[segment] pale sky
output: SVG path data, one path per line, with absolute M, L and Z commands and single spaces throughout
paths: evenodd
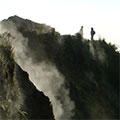
M 120 0 L 0 0 L 0 21 L 14 15 L 17 15 L 23 18 L 26 18 L 39 23 L 44 23 L 53 27 L 59 32 L 62 34 L 74 34 L 78 32 L 79 32 L 81 26 L 84 26 L 84 37 L 86 38 L 90 38 L 90 28 L 93 27 L 96 32 L 95 39 L 96 39 L 100 38 L 98 37 L 105 38 L 107 42 L 111 42 L 120 45 Z

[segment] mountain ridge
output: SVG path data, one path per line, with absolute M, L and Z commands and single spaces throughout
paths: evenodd
M 60 33 L 56 32 L 54 28 L 50 27 L 51 29 L 48 28 L 47 33 L 42 31 L 46 31 L 47 27 L 42 27 L 37 33 L 36 31 L 39 27 L 34 28 L 33 30 L 23 26 L 21 23 L 17 27 L 17 35 L 15 30 L 13 26 L 13 33 L 10 29 L 9 32 L 16 38 L 12 41 L 12 45 L 15 49 L 14 50 L 16 57 L 16 61 L 20 63 L 18 64 L 28 72 L 33 83 L 46 94 L 47 94 L 51 101 L 53 106 L 53 111 L 56 119 L 115 119 L 119 119 L 119 63 L 120 53 L 116 51 L 116 47 L 114 45 L 106 43 L 105 39 L 101 40 L 87 40 L 78 33 L 74 35 L 60 35 Z M 12 20 L 8 20 L 2 23 L 4 29 L 8 30 L 7 22 Z M 26 20 L 22 20 L 25 22 L 25 26 L 28 24 Z M 40 80 L 44 77 L 44 81 Z M 14 25 L 16 26 L 16 22 Z

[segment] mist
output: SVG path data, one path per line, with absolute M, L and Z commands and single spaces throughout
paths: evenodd
M 39 51 L 34 51 L 38 49 L 34 49 L 34 50 L 30 49 L 28 45 L 29 39 L 23 37 L 23 35 L 19 32 L 13 22 L 1 22 L 0 25 L 0 33 L 2 34 L 6 32 L 10 33 L 14 38 L 10 38 L 11 43 L 13 48 L 14 48 L 15 59 L 16 61 L 22 68 L 23 69 L 28 72 L 30 80 L 31 80 L 38 90 L 43 91 L 46 96 L 48 96 L 53 106 L 53 112 L 56 120 L 65 119 L 71 119 L 74 114 L 73 111 L 74 107 L 74 102 L 70 99 L 69 94 L 69 90 L 65 85 L 65 79 L 63 75 L 59 72 L 54 63 L 48 60 L 46 51 L 45 51 L 43 46 L 42 44 L 38 44 L 40 46 L 35 46 L 37 43 L 34 45 L 34 48 L 39 48 L 39 49 Z M 38 58 L 39 56 L 39 60 L 36 61 L 36 57 Z M 48 31 L 43 31 L 46 32 L 50 32 Z M 35 40 L 34 42 L 36 42 Z

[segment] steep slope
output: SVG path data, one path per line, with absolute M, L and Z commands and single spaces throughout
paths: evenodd
M 14 21 L 14 17 L 12 17 L 8 20 L 6 20 L 1 23 L 1 27 L 3 32 L 8 31 L 6 32 L 10 32 L 10 34 L 14 37 L 9 37 L 9 40 L 11 40 L 12 45 L 14 49 L 15 55 L 15 59 L 20 66 L 26 71 L 27 71 L 30 77 L 30 79 L 38 89 L 44 92 L 44 94 L 48 96 L 53 106 L 53 110 L 55 117 L 55 119 L 70 119 L 72 115 L 73 117 L 73 113 L 72 111 L 74 107 L 74 103 L 71 100 L 69 96 L 69 88 L 66 88 L 64 77 L 58 70 L 55 65 L 54 60 L 56 53 L 59 49 L 58 45 L 61 43 L 60 38 L 60 34 L 55 32 L 55 31 L 52 27 L 49 32 L 42 32 L 39 30 L 37 30 L 41 32 L 36 32 L 37 28 L 32 30 L 30 29 L 24 29 L 22 26 L 26 24 L 27 26 L 28 22 L 29 21 L 20 22 L 19 26 L 18 27 Z M 19 21 L 20 21 L 24 20 L 22 19 L 18 17 Z M 4 36 L 6 36 L 5 33 Z
M 59 33 L 55 32 L 55 29 L 47 26 L 35 23 L 31 21 L 22 19 L 16 16 L 8 18 L 10 19 L 4 20 L 1 24 L 2 32 L 6 31 L 12 33 L 10 34 L 16 38 L 11 39 L 12 44 L 14 48 L 16 60 L 22 68 L 28 72 L 31 80 L 35 85 L 38 89 L 42 90 L 46 94 L 48 95 L 52 103 L 55 116 L 56 119 L 115 119 L 119 119 L 119 63 L 120 53 L 116 51 L 116 46 L 106 43 L 105 40 L 89 41 L 91 40 L 82 39 L 81 35 L 78 33 L 72 36 L 68 35 L 61 36 Z
M 119 117 L 119 62 L 120 54 L 115 50 L 115 46 L 110 44 L 108 44 L 103 40 L 96 41 L 92 41 L 86 40 L 82 41 L 79 34 L 76 34 L 76 36 L 63 36 L 64 42 L 64 46 L 62 46 L 61 50 L 57 53 L 57 57 L 56 60 L 55 60 L 59 70 L 65 75 L 66 80 L 69 84 L 70 90 L 70 95 L 73 101 L 75 101 L 75 107 L 76 105 L 75 114 L 75 118 L 80 119 L 89 119 L 118 119 Z
M 14 60 L 12 50 L 10 45 L 8 41 L 4 40 L 2 36 L 0 36 L 0 43 L 1 41 L 0 50 L 0 119 L 10 119 L 14 120 L 14 119 L 18 120 L 23 119 L 54 119 L 54 117 L 52 111 L 52 107 L 50 102 L 48 98 L 42 92 L 38 91 L 34 85 L 29 81 L 29 77 L 28 74 L 19 67 Z

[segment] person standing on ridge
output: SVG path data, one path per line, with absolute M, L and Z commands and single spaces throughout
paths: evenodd
M 83 39 L 83 26 L 81 26 L 81 28 L 79 32 L 79 33 Z
M 95 32 L 93 28 L 91 28 L 91 39 L 92 41 L 95 34 Z

